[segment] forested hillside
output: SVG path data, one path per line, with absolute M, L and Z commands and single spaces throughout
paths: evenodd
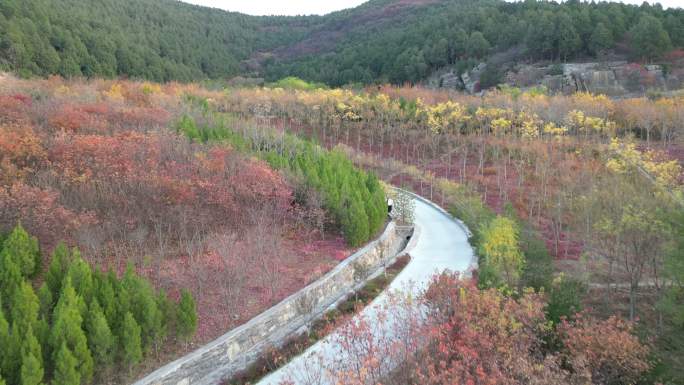
M 98 76 L 112 77 L 121 75 L 158 80 L 178 80 L 185 81 L 193 79 L 231 77 L 240 73 L 240 62 L 255 52 L 287 44 L 300 38 L 314 19 L 298 18 L 260 18 L 190 5 L 171 0 L 90 0 L 86 6 L 79 0 L 3 0 L 0 4 L 0 66 L 5 66 L 27 75 Z
M 587 4 L 574 0 L 559 4 L 530 0 L 520 3 L 509 3 L 499 0 L 374 0 L 355 8 L 323 16 L 295 17 L 256 17 L 190 5 L 170 0 L 92 0 L 86 8 L 77 0 L 4 0 L 0 5 L 0 67 L 26 75 L 99 76 L 125 76 L 163 81 L 262 75 L 271 80 L 291 75 L 335 85 L 359 82 L 414 82 L 424 78 L 434 69 L 451 64 L 465 68 L 498 54 L 506 53 L 504 60 L 543 59 L 562 61 L 598 56 L 608 51 L 646 62 L 656 60 L 668 51 L 684 45 L 684 11 L 644 5 L 640 7 L 613 3 Z

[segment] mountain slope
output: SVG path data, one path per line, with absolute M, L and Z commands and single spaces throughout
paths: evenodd
M 497 53 L 510 52 L 512 59 L 536 59 L 567 60 L 594 56 L 613 50 L 651 61 L 670 49 L 684 46 L 684 11 L 680 9 L 663 10 L 660 6 L 632 6 L 610 3 L 588 4 L 573 0 L 560 4 L 531 0 L 520 3 L 508 3 L 501 0 L 372 0 L 358 7 L 321 16 L 289 17 L 257 17 L 186 4 L 171 0 L 91 0 L 86 8 L 78 0 L 3 0 L 0 4 L 0 67 L 28 75 L 97 76 L 111 77 L 123 75 L 165 81 L 242 76 L 263 76 L 271 80 L 291 75 L 335 85 L 357 82 L 414 82 L 423 79 L 434 69 L 450 64 L 466 68 Z

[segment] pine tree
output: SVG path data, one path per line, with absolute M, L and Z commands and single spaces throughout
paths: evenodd
M 22 361 L 20 373 L 21 383 L 23 385 L 37 385 L 41 383 L 43 378 L 44 372 L 43 368 L 41 347 L 38 341 L 34 335 L 31 327 L 30 326 L 24 338 L 21 350 L 21 357 Z
M 4 355 L 2 365 L 2 372 L 6 379 L 10 384 L 14 384 L 20 382 L 20 373 L 22 361 L 21 352 L 23 337 L 19 327 L 16 322 L 15 324 L 13 321 L 7 344 L 3 347 Z
M 76 294 L 69 277 L 67 277 L 64 282 L 61 295 L 55 309 L 53 316 L 53 325 L 49 341 L 54 353 L 59 355 L 62 344 L 65 344 L 68 349 L 73 355 L 77 361 L 77 369 L 79 373 L 79 378 L 85 383 L 89 382 L 92 377 L 93 371 L 93 360 L 87 345 L 87 339 L 82 328 L 83 323 L 83 319 L 81 315 L 80 304 L 82 301 Z
M 70 278 L 73 286 L 78 296 L 80 296 L 87 303 L 89 303 L 92 297 L 93 291 L 93 280 L 91 267 L 82 259 L 78 250 L 74 248 L 71 254 L 71 261 L 68 267 L 66 275 Z
M 44 282 L 41 286 L 39 290 L 37 295 L 39 300 L 40 308 L 40 315 L 48 319 L 52 312 L 53 304 L 53 297 L 51 292 L 46 283 Z
M 35 294 L 31 285 L 25 281 L 20 284 L 20 285 L 15 294 L 12 304 L 11 314 L 13 323 L 16 323 L 20 329 L 20 333 L 25 333 L 29 327 L 34 327 L 37 321 L 40 308 L 40 304 L 38 298 Z
M 40 360 L 31 354 L 27 354 L 22 358 L 21 375 L 21 385 L 36 385 L 41 384 L 44 375 L 42 366 Z
M 14 298 L 16 290 L 20 287 L 23 280 L 20 267 L 14 260 L 12 256 L 8 252 L 4 253 L 0 253 L 0 295 L 4 298 L 11 304 L 11 299 Z
M 475 31 L 470 36 L 468 40 L 467 47 L 467 52 L 468 56 L 475 58 L 480 58 L 486 55 L 491 48 L 490 44 L 482 33 L 483 32 Z
M 3 244 L 2 254 L 9 254 L 18 265 L 23 276 L 30 277 L 36 273 L 40 264 L 40 252 L 37 239 L 29 235 L 19 223 L 10 234 Z
M 115 341 L 114 336 L 110 329 L 103 312 L 98 302 L 94 299 L 91 304 L 89 313 L 88 328 L 88 343 L 96 364 L 102 367 L 108 366 L 112 364 L 112 357 L 115 346 Z
M 162 326 L 162 316 L 157 306 L 153 289 L 149 282 L 137 275 L 132 266 L 129 266 L 122 280 L 121 284 L 126 290 L 130 294 L 129 309 L 141 329 L 143 351 L 147 351 L 159 338 Z
M 50 264 L 46 273 L 45 280 L 49 290 L 51 291 L 53 300 L 59 298 L 63 281 L 71 259 L 71 255 L 66 245 L 62 242 L 60 242 L 53 251 Z
M 77 368 L 78 366 L 78 361 L 67 347 L 66 343 L 62 343 L 60 347 L 56 352 L 55 359 L 55 368 L 52 383 L 52 385 L 79 385 L 81 382 L 81 377 Z
M 598 23 L 595 28 L 590 38 L 589 45 L 589 49 L 595 54 L 599 54 L 610 48 L 614 45 L 613 37 L 611 31 L 602 23 Z
M 35 328 L 34 333 L 42 349 L 42 361 L 44 365 L 45 372 L 49 372 L 51 369 L 52 359 L 51 361 L 52 354 L 51 348 L 49 344 L 50 332 L 51 332 L 49 323 L 45 317 L 41 317 L 37 323 Z
M 5 360 L 9 354 L 10 340 L 10 334 L 9 325 L 5 317 L 2 305 L 2 301 L 0 299 L 0 344 L 3 348 L 0 351 L 0 373 L 2 373 L 5 368 Z
M 343 224 L 343 228 L 345 235 L 345 237 L 350 245 L 355 246 L 361 245 L 369 237 L 368 218 L 359 199 L 352 199 L 348 202 L 349 206 L 345 214 L 346 218 Z
M 116 283 L 116 278 L 112 272 L 111 272 L 105 276 L 101 275 L 96 280 L 95 296 L 106 318 L 108 324 L 111 330 L 115 332 L 115 328 L 117 316 L 117 306 Z
M 666 52 L 671 46 L 671 41 L 669 36 L 663 27 L 661 21 L 651 15 L 646 15 L 641 18 L 638 24 L 634 25 L 629 32 L 631 37 L 632 47 L 636 55 L 644 59 L 651 60 L 660 56 Z
M 159 336 L 158 343 L 162 343 L 166 338 L 169 334 L 170 330 L 175 327 L 174 310 L 174 305 L 168 297 L 165 291 L 161 289 L 157 296 L 156 300 L 158 309 L 161 316 L 161 327 L 159 331 Z
M 126 365 L 131 369 L 136 364 L 140 362 L 142 358 L 141 329 L 130 312 L 126 312 L 123 323 L 122 333 L 120 337 L 122 347 L 123 359 Z
M 568 57 L 572 56 L 582 47 L 582 41 L 575 29 L 571 18 L 566 12 L 560 12 L 556 18 L 556 26 L 555 39 L 559 57 L 566 61 Z
M 195 302 L 190 292 L 184 289 L 181 294 L 181 298 L 178 307 L 176 321 L 177 334 L 179 338 L 188 341 L 195 333 L 197 326 L 197 315 L 195 306 Z

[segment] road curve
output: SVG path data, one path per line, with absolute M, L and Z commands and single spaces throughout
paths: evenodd
M 434 274 L 446 270 L 467 273 L 476 263 L 472 248 L 468 242 L 468 230 L 459 222 L 434 205 L 420 198 L 416 198 L 415 217 L 416 232 L 410 246 L 409 253 L 412 257 L 409 263 L 390 285 L 388 289 L 363 310 L 361 316 L 372 320 L 378 309 L 389 301 L 389 292 L 402 291 L 420 292 L 425 289 Z M 275 385 L 285 381 L 296 384 L 301 383 L 297 378 L 311 365 L 312 357 L 316 357 L 316 360 L 339 360 L 342 353 L 334 341 L 334 333 L 319 341 L 287 364 L 261 380 L 257 385 Z M 335 383 L 333 378 L 317 380 L 320 384 Z

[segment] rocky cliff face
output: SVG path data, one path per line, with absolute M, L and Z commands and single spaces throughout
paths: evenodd
M 614 97 L 621 97 L 640 96 L 650 91 L 657 91 L 664 92 L 678 90 L 684 88 L 684 68 L 678 67 L 669 70 L 661 65 L 643 65 L 621 61 L 605 62 L 572 63 L 548 65 L 533 65 L 525 64 L 515 65 L 507 71 L 503 81 L 509 85 L 522 88 L 537 86 L 544 86 L 552 93 L 590 92 L 604 94 Z M 428 86 L 462 90 L 470 93 L 479 92 L 479 76 L 486 67 L 484 62 L 473 69 L 460 75 L 451 70 L 444 70 L 433 75 L 428 81 Z
M 672 91 L 684 87 L 684 71 L 673 71 L 667 74 L 661 65 L 650 65 L 642 66 L 638 64 L 632 64 L 625 62 L 611 62 L 609 63 L 571 63 L 563 65 L 563 73 L 555 75 L 547 74 L 537 80 L 539 84 L 546 86 L 552 92 L 570 93 L 579 91 L 605 94 L 610 96 L 619 97 L 642 95 L 650 90 L 663 91 Z

